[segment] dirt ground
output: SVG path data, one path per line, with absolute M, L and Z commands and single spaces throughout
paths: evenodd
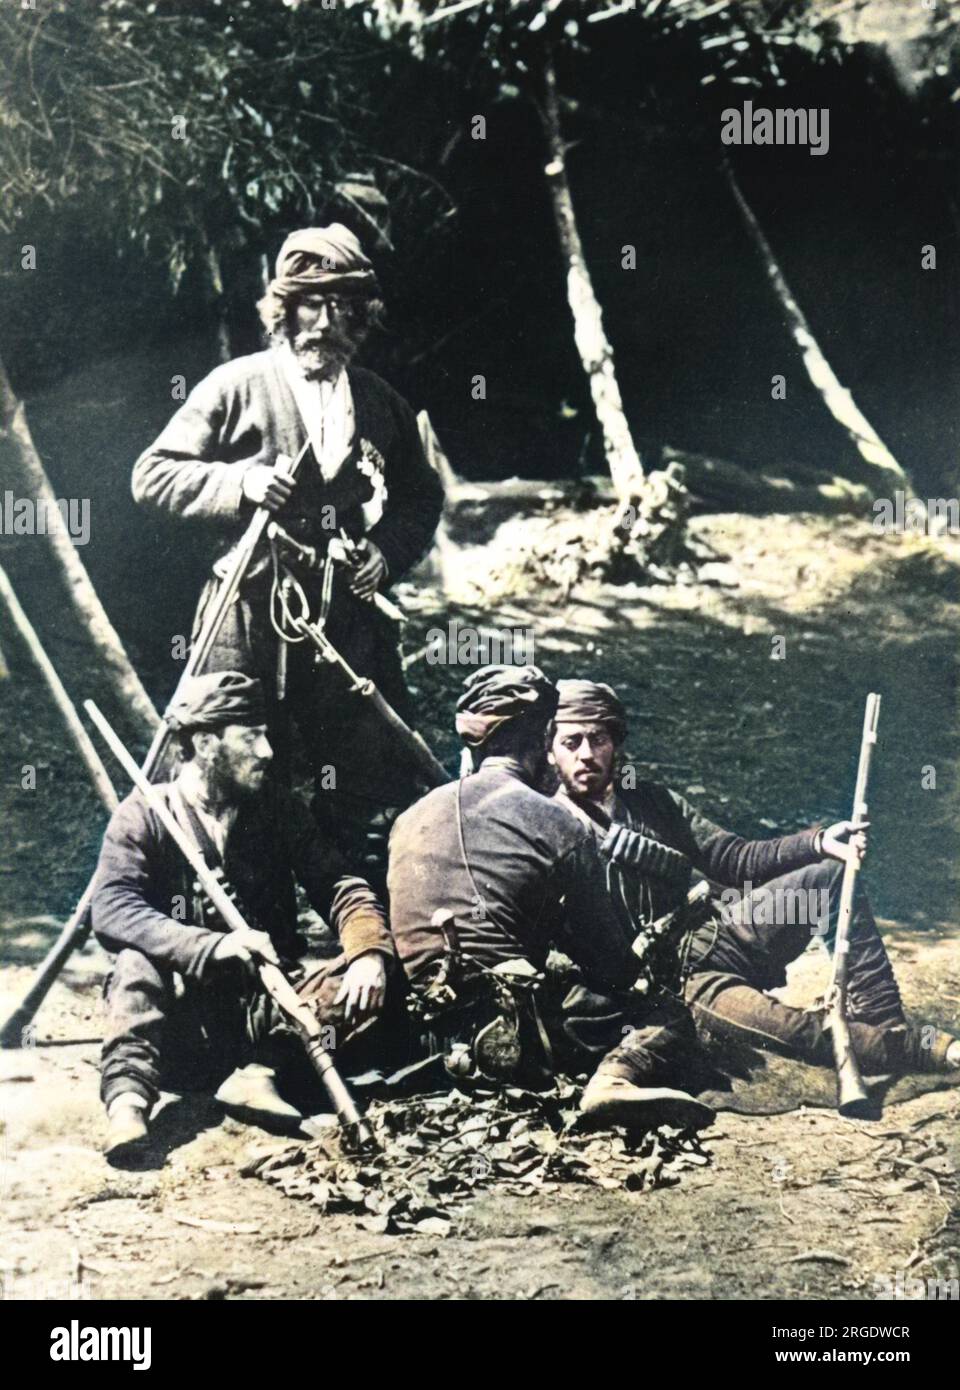
M 94 945 L 76 956 L 39 1013 L 32 1047 L 0 1055 L 0 1201 L 4 1297 L 511 1299 L 875 1298 L 882 1278 L 958 1274 L 960 1215 L 957 1191 L 959 1090 L 946 1088 L 888 1105 L 880 1121 L 851 1123 L 820 1107 L 761 1117 L 721 1112 L 705 1141 L 711 1164 L 683 1172 L 679 1185 L 637 1193 L 570 1187 L 537 1196 L 479 1195 L 447 1238 L 368 1234 L 349 1216 L 327 1216 L 238 1171 L 250 1153 L 284 1143 L 230 1120 L 204 1098 L 170 1099 L 155 1128 L 163 1141 L 155 1169 L 114 1173 L 103 1163 L 96 1069 L 105 958 Z M 960 913 L 957 900 L 955 636 L 959 614 L 956 543 L 878 537 L 865 523 L 804 518 L 697 518 L 694 530 L 717 551 L 716 567 L 685 586 L 574 591 L 563 607 L 546 594 L 509 599 L 481 611 L 485 550 L 458 551 L 451 600 L 432 583 L 401 592 L 412 618 L 406 649 L 416 655 L 432 625 L 449 620 L 533 628 L 537 661 L 555 675 L 582 673 L 610 680 L 625 694 L 632 717 L 631 753 L 642 775 L 660 775 L 720 821 L 747 834 L 769 834 L 848 812 L 865 693 L 880 688 L 884 696 L 868 877 L 908 1006 L 932 987 L 955 1021 L 960 1007 Z M 12 676 L 0 684 L 5 831 L 0 856 L 3 1001 L 16 998 L 85 880 L 104 820 L 25 660 L 5 628 L 2 641 Z M 451 696 L 464 673 L 419 658 L 409 668 L 427 736 L 452 767 Z M 793 998 L 808 998 L 822 975 L 823 959 L 810 953 L 799 962 L 789 985 Z M 20 793 L 20 761 L 40 767 L 37 791 Z M 786 659 L 771 659 L 776 635 L 786 638 Z M 921 786 L 924 767 L 936 768 L 936 786 Z

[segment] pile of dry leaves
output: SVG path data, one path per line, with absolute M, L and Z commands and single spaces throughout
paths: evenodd
M 576 1110 L 577 1088 L 565 1082 L 546 1094 L 514 1088 L 468 1094 L 455 1090 L 408 1099 L 373 1102 L 366 1115 L 380 1146 L 379 1152 L 359 1157 L 344 1152 L 338 1131 L 250 1160 L 241 1170 L 244 1176 L 256 1176 L 279 1187 L 287 1196 L 308 1200 L 325 1212 L 353 1212 L 366 1231 L 446 1235 L 474 1193 L 492 1188 L 521 1197 L 556 1190 L 563 1184 L 583 1184 L 635 1192 L 679 1182 L 682 1169 L 710 1162 L 696 1138 L 665 1128 L 633 1139 L 623 1129 L 600 1131 L 583 1129 Z

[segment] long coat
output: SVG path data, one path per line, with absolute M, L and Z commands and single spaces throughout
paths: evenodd
M 254 511 L 242 492 L 243 475 L 250 465 L 273 465 L 280 452 L 296 459 L 307 433 L 277 352 L 271 349 L 234 360 L 215 369 L 195 387 L 154 443 L 136 461 L 131 485 L 135 500 L 186 521 L 220 572 Z M 325 481 L 309 452 L 301 467 L 294 492 L 277 519 L 294 538 L 323 550 L 342 527 L 355 540 L 365 535 L 384 553 L 390 583 L 400 579 L 429 549 L 442 510 L 443 486 L 426 458 L 412 409 L 388 384 L 367 369 L 348 367 L 357 432 L 351 456 L 333 479 Z M 234 667 L 268 678 L 276 651 L 266 612 L 269 578 L 266 556 L 253 568 L 209 664 Z M 392 640 L 373 606 L 354 600 L 345 583 L 339 583 L 334 601 L 343 634 L 353 633 L 352 655 L 358 655 L 358 628 L 369 640 L 359 643 L 363 656 Z M 212 577 L 199 600 L 194 636 L 218 581 Z M 370 524 L 373 510 L 382 514 Z

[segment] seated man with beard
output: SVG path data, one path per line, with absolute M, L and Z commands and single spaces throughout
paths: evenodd
M 453 1077 L 481 1077 L 507 1082 L 530 1073 L 595 1071 L 582 1096 L 581 1110 L 649 1127 L 667 1123 L 682 1128 L 708 1125 L 714 1113 L 682 1090 L 688 1052 L 697 1048 L 689 1013 L 678 1001 L 630 992 L 638 971 L 629 940 L 606 893 L 603 867 L 590 832 L 532 785 L 543 766 L 545 729 L 556 707 L 556 689 L 536 667 L 499 666 L 480 669 L 467 678 L 455 724 L 474 761 L 472 774 L 430 792 L 397 819 L 390 838 L 388 882 L 393 935 L 415 1007 L 425 1021 L 422 1041 Z M 598 1055 L 565 1027 L 563 1002 L 532 986 L 557 945 L 579 965 L 591 987 L 617 997 L 621 1024 Z
M 610 686 L 583 680 L 558 681 L 559 702 L 551 734 L 549 759 L 561 779 L 555 800 L 593 834 L 606 865 L 610 887 L 636 932 L 685 902 L 694 869 L 724 892 L 709 907 L 708 918 L 690 931 L 680 949 L 686 976 L 684 996 L 703 1037 L 731 1037 L 818 1065 L 833 1066 L 833 1052 L 824 1009 L 804 1010 L 781 1003 L 768 992 L 786 984 L 786 968 L 818 933 L 831 945 L 837 921 L 843 864 L 848 854 L 863 858 L 867 830 L 848 821 L 772 839 L 747 840 L 714 824 L 668 787 L 646 780 L 629 789 L 618 786 L 617 761 L 627 733 L 624 706 Z M 894 974 L 862 886 L 858 883 L 850 934 L 847 1009 L 853 1046 L 863 1071 L 875 1075 L 909 1071 L 948 1071 L 960 1065 L 960 1042 L 938 1028 L 907 1023 Z
M 317 969 L 299 987 L 340 1044 L 381 1009 L 392 947 L 382 906 L 366 880 L 347 873 L 339 852 L 322 842 L 307 811 L 277 789 L 269 775 L 271 756 L 259 683 L 239 672 L 216 672 L 183 681 L 165 717 L 179 738 L 184 760 L 176 779 L 157 788 L 175 817 L 193 835 L 211 868 L 221 870 L 251 930 L 229 931 L 203 897 L 179 848 L 139 791 L 133 791 L 111 817 L 100 854 L 92 908 L 93 926 L 100 943 L 117 957 L 107 987 L 107 1021 L 101 1068 L 101 1093 L 109 1120 L 107 1158 L 116 1163 L 147 1141 L 149 1113 L 163 1085 L 175 1090 L 207 1079 L 222 1104 L 250 1116 L 288 1125 L 301 1117 L 276 1091 L 272 1070 L 261 1063 L 296 1052 L 290 1031 L 250 965 L 257 960 L 289 965 L 301 955 L 305 945 L 297 930 L 295 878 L 339 937 L 343 955 Z

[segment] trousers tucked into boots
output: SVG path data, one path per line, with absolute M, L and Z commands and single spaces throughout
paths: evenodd
M 784 1004 L 765 993 L 786 983 L 786 966 L 804 951 L 813 934 L 820 934 L 831 949 L 837 925 L 843 865 L 830 859 L 787 874 L 753 890 L 724 912 L 722 920 L 710 920 L 694 933 L 690 951 L 691 970 L 684 993 L 701 1036 L 740 1038 L 756 1046 L 825 1067 L 833 1064 L 832 1046 L 823 1011 L 809 1011 Z M 906 1024 L 896 980 L 866 896 L 858 885 L 849 935 L 847 1010 L 853 1045 L 864 1072 L 877 1074 L 907 1070 L 928 1070 L 931 1059 L 921 1045 L 920 1031 Z
M 107 1019 L 101 1062 L 101 1097 L 107 1108 L 117 1095 L 133 1091 L 152 1105 L 161 1090 L 214 1090 L 236 1068 L 255 1060 L 290 1071 L 302 1086 L 307 1067 L 299 1038 L 280 1010 L 244 964 L 235 960 L 210 970 L 207 980 L 185 982 L 176 972 L 155 963 L 138 950 L 127 949 L 119 953 L 106 985 Z M 309 966 L 297 989 L 312 1007 L 320 1023 L 330 1029 L 330 1051 L 356 1042 L 369 1030 L 345 1024 L 344 1005 L 336 1002 L 347 961 L 342 957 Z M 311 1073 L 314 1092 L 318 1083 Z

